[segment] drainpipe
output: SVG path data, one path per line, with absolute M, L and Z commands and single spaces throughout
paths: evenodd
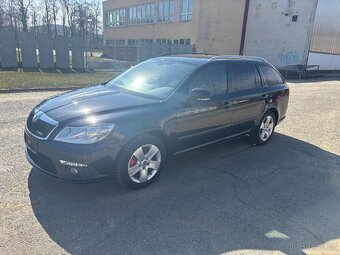
M 240 47 L 239 55 L 243 55 L 244 53 L 245 38 L 246 34 L 247 25 L 249 10 L 250 0 L 246 0 L 245 5 L 243 21 L 242 33 Z

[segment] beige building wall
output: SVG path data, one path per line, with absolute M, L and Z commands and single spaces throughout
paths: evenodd
M 242 29 L 244 14 L 245 0 L 194 0 L 193 5 L 193 17 L 191 21 L 183 22 L 179 21 L 179 4 L 180 0 L 175 0 L 175 22 L 169 23 L 161 23 L 134 25 L 130 25 L 122 27 L 108 28 L 105 27 L 105 12 L 110 10 L 129 7 L 157 1 L 158 0 L 109 0 L 103 2 L 104 18 L 104 43 L 107 40 L 122 39 L 191 39 L 191 44 L 196 43 L 197 52 L 223 54 L 239 54 L 242 33 Z

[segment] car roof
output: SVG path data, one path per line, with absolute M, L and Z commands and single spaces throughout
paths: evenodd
M 158 57 L 154 59 L 167 59 L 177 61 L 179 62 L 191 64 L 199 66 L 209 62 L 209 59 L 205 58 L 197 58 L 189 57 L 171 56 L 166 56 L 162 57 Z
M 199 54 L 178 54 L 180 55 L 172 56 L 165 56 L 157 58 L 159 59 L 172 59 L 181 62 L 198 65 L 199 66 L 210 62 L 225 61 L 241 61 L 254 62 L 261 63 L 270 64 L 268 61 L 263 58 L 254 56 L 249 56 L 227 55 L 219 55 Z

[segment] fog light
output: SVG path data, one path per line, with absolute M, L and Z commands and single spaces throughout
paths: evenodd
M 87 167 L 87 165 L 85 164 L 70 162 L 62 160 L 60 160 L 60 163 L 63 165 L 74 167 Z

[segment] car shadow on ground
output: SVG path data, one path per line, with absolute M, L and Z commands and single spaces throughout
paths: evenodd
M 64 249 L 73 254 L 220 254 L 226 252 L 249 249 L 274 250 L 289 254 L 304 254 L 303 250 L 340 237 L 339 171 L 340 157 L 308 143 L 277 133 L 267 146 L 254 147 L 242 139 L 201 149 L 175 158 L 169 162 L 158 180 L 150 187 L 137 191 L 126 190 L 112 181 L 102 183 L 77 185 L 64 183 L 32 169 L 28 182 L 32 207 L 36 217 L 49 236 Z

